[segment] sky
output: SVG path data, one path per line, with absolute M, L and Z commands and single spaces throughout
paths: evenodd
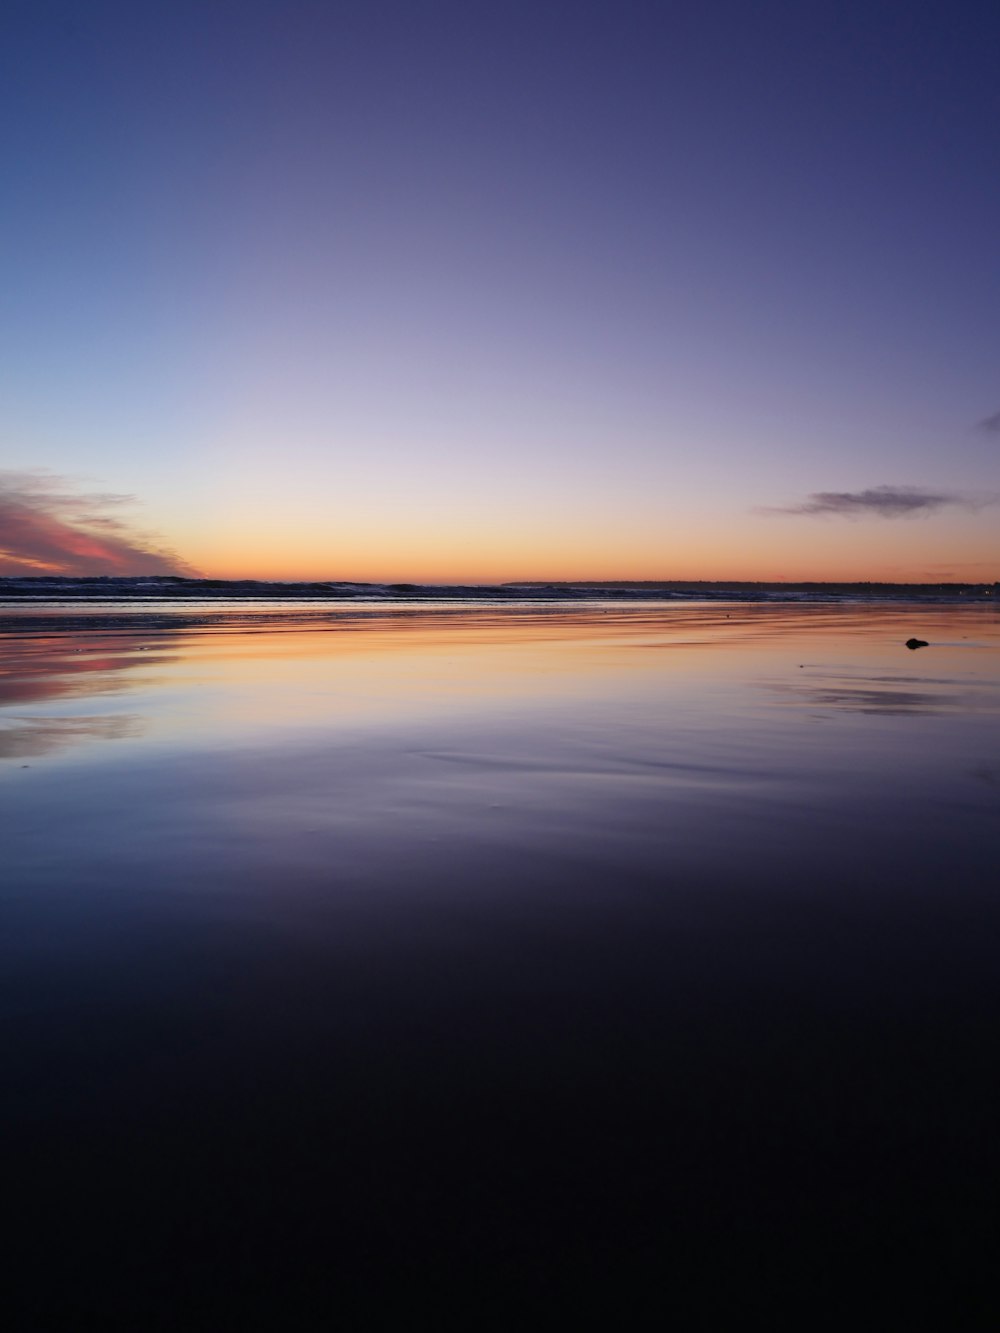
M 659 3 L 231 0 L 59 3 L 7 0 L 0 23 L 0 277 L 0 573 L 197 573 L 210 577 L 494 582 L 523 579 L 1000 580 L 1000 11 L 994 3 L 697 0 Z

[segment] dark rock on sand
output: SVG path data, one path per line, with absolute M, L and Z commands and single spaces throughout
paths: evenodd
M 927 646 L 928 646 L 928 641 L 912 637 L 907 640 L 905 645 L 908 649 L 913 650 Z

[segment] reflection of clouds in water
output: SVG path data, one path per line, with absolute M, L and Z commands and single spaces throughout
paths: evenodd
M 71 675 L 40 664 L 16 675 L 0 674 L 0 706 L 16 706 L 37 703 L 52 699 L 63 699 L 120 693 L 126 688 L 126 682 L 112 670 L 95 666 L 88 675 Z
M 818 706 L 837 707 L 856 712 L 885 714 L 904 713 L 919 713 L 926 714 L 944 711 L 958 705 L 958 696 L 947 696 L 926 691 L 908 690 L 869 689 L 854 687 L 818 688 L 806 691 L 807 701 Z
M 35 757 L 90 740 L 118 740 L 140 737 L 146 729 L 146 720 L 136 715 L 106 715 L 89 717 L 29 717 L 9 716 L 0 721 L 0 758 L 13 759 Z
M 174 653 L 168 652 L 149 653 L 143 644 L 93 635 L 82 641 L 79 637 L 56 643 L 45 637 L 22 640 L 3 638 L 0 642 L 0 705 L 22 705 L 51 699 L 120 693 L 129 688 L 128 672 L 132 669 L 173 661 Z
M 885 679 L 873 678 L 857 685 L 842 681 L 818 684 L 769 682 L 768 689 L 785 697 L 786 701 L 807 707 L 826 708 L 869 714 L 933 714 L 968 707 L 969 698 L 955 690 L 909 688 L 905 689 L 887 687 Z
M 0 640 L 0 760 L 34 757 L 97 740 L 118 740 L 138 737 L 146 731 L 146 720 L 133 714 L 82 716 L 36 716 L 7 712 L 8 708 L 22 708 L 54 701 L 117 695 L 131 689 L 133 668 L 174 661 L 174 655 L 158 643 L 155 654 L 146 651 L 143 642 L 121 636 L 93 634 L 62 639 L 44 635 Z
M 795 679 L 763 681 L 765 688 L 788 703 L 811 708 L 884 715 L 936 715 L 961 712 L 996 714 L 1000 711 L 1000 681 L 964 670 L 957 675 L 933 676 L 882 672 L 875 674 L 833 668 L 831 664 L 811 663 L 801 665 Z

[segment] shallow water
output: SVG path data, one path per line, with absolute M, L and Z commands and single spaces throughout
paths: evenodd
M 888 1311 L 907 1293 L 927 1307 L 991 1258 L 996 1174 L 991 1087 L 1000 990 L 996 960 L 1000 921 L 1000 616 L 994 607 L 720 605 L 364 608 L 173 627 L 135 615 L 70 625 L 30 618 L 0 638 L 0 805 L 12 1191 L 34 1319 L 120 1312 L 144 1327 L 176 1327 L 249 1306 L 287 1327 L 367 1326 L 386 1290 L 484 1327 L 511 1327 L 503 1302 L 565 1301 L 611 1280 L 633 1314 L 664 1316 L 694 1294 L 706 1325 L 801 1296 L 813 1327 L 840 1326 L 875 1273 Z

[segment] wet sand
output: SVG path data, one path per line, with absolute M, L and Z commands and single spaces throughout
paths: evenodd
M 353 607 L 343 615 L 267 620 L 25 622 L 0 638 L 0 822 L 8 1031 L 5 1153 L 17 1234 L 12 1308 L 39 1327 L 96 1314 L 145 1327 L 373 1327 L 390 1298 L 410 1301 L 410 1322 L 504 1329 L 535 1312 L 606 1306 L 621 1323 L 672 1318 L 706 1329 L 761 1311 L 796 1311 L 808 1328 L 920 1309 L 937 1328 L 953 1322 L 994 1260 L 997 1170 L 992 1083 L 999 1000 L 997 851 L 1000 828 L 1000 617 L 994 607 L 709 605 L 559 608 Z

